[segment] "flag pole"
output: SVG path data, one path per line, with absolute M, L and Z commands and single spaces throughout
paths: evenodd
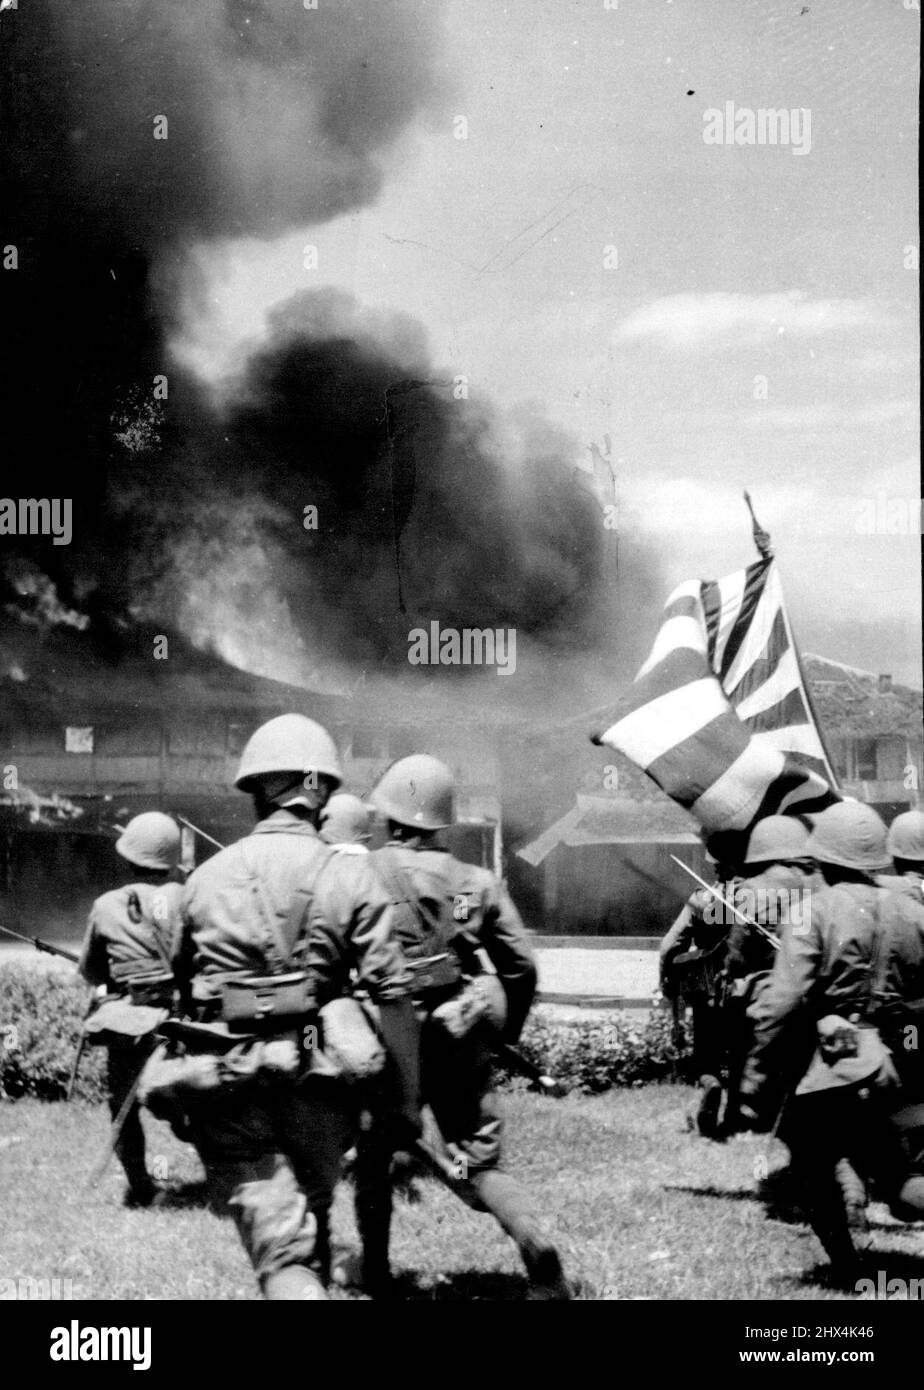
M 780 608 L 789 643 L 794 655 L 804 697 L 822 750 L 827 777 L 834 791 L 839 793 L 840 787 L 814 704 L 810 688 L 803 665 L 799 649 L 795 639 L 784 597 L 780 590 Z M 770 535 L 762 529 L 756 517 L 749 492 L 745 489 L 743 494 L 752 522 L 752 530 L 754 541 L 762 560 L 769 562 L 774 559 Z
M 755 544 L 762 559 L 768 560 L 773 558 L 770 535 L 760 525 L 756 517 L 749 492 L 745 488 L 743 496 L 752 521 L 752 532 Z

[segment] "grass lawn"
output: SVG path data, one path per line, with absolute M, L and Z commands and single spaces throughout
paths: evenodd
M 682 1086 L 654 1086 L 556 1101 L 520 1092 L 507 1096 L 509 1163 L 535 1191 L 556 1232 L 570 1275 L 580 1281 L 582 1299 L 843 1299 L 844 1293 L 824 1286 L 824 1258 L 807 1226 L 768 1218 L 754 1188 L 767 1153 L 767 1138 L 746 1136 L 721 1146 L 691 1135 L 684 1124 L 693 1093 Z M 145 1212 L 122 1208 L 122 1173 L 113 1161 L 98 1189 L 87 1190 L 87 1178 L 107 1139 L 105 1108 L 21 1101 L 0 1104 L 0 1278 L 69 1279 L 77 1299 L 254 1299 L 257 1290 L 232 1223 L 214 1216 L 203 1202 L 198 1161 L 164 1126 L 146 1116 L 151 1166 L 179 1189 L 172 1204 Z M 520 1299 L 525 1290 L 515 1249 L 488 1217 L 471 1212 L 430 1179 L 419 1179 L 416 1201 L 398 1199 L 392 1253 L 404 1296 L 414 1299 Z M 873 1222 L 874 1266 L 907 1277 L 924 1277 L 924 1226 L 903 1227 L 885 1217 Z M 335 1235 L 348 1244 L 354 1239 L 349 1186 L 343 1184 L 335 1208 Z M 786 1150 L 776 1143 L 768 1154 L 770 1171 L 783 1166 Z

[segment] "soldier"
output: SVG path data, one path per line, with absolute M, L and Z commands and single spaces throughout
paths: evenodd
M 352 1141 L 353 1109 L 343 1080 L 325 1052 L 315 1045 L 324 1005 L 350 992 L 350 971 L 377 1006 L 381 1029 L 394 1061 L 399 1122 L 404 1133 L 419 1133 L 417 1024 L 408 998 L 409 976 L 392 930 L 393 906 L 365 857 L 336 855 L 318 837 L 317 822 L 328 797 L 342 779 L 334 741 L 321 726 L 298 714 L 285 714 L 261 726 L 246 744 L 234 785 L 252 795 L 257 823 L 253 832 L 202 864 L 188 879 L 183 902 L 185 966 L 194 1015 L 215 1056 L 218 1085 L 200 1096 L 194 1118 L 198 1145 L 216 1194 L 227 1200 L 266 1299 L 325 1300 L 329 1261 L 328 1215 L 343 1153 Z
M 372 811 L 359 797 L 345 793 L 337 793 L 331 797 L 322 813 L 320 834 L 323 841 L 345 853 L 364 854 L 368 852 L 368 845 L 371 838 Z
M 724 967 L 729 926 L 727 909 L 703 888 L 695 891 L 661 942 L 659 964 L 661 989 L 679 1018 L 687 1003 L 692 1015 L 693 1070 L 702 1093 L 693 1123 L 704 1137 L 720 1138 L 719 1115 L 723 1093 L 721 1077 L 726 1057 L 727 1043 L 724 1027 Z M 721 832 L 706 838 L 707 852 L 714 866 L 714 886 L 729 899 L 741 874 L 732 858 L 736 853 L 737 838 Z
M 901 1058 L 907 1003 L 924 996 L 924 912 L 903 895 L 878 887 L 873 875 L 887 864 L 885 826 L 872 807 L 843 801 L 818 815 L 806 849 L 821 867 L 825 886 L 815 890 L 803 925 L 784 933 L 770 979 L 751 1008 L 756 1040 L 741 1083 L 742 1115 L 753 1128 L 769 1128 L 784 1095 L 796 1088 L 779 1133 L 791 1149 L 793 1166 L 807 1186 L 812 1225 L 836 1269 L 849 1279 L 855 1276 L 859 1259 L 853 1239 L 858 1213 L 846 1207 L 837 1169 L 846 1155 L 862 1172 L 876 1178 L 894 1214 L 905 1220 L 924 1217 L 924 1182 L 906 1140 L 920 1120 L 909 1112 L 919 1060 Z M 903 1095 L 894 1063 L 906 1073 Z
M 389 844 L 369 856 L 398 911 L 398 930 L 416 982 L 415 999 L 422 1024 L 422 1098 L 429 1106 L 457 1167 L 466 1198 L 476 1210 L 489 1211 L 517 1244 L 530 1280 L 529 1298 L 561 1300 L 571 1297 L 557 1252 L 546 1236 L 531 1200 L 501 1165 L 502 1116 L 491 1088 L 492 1038 L 517 1040 L 535 994 L 537 971 L 525 928 L 505 888 L 489 871 L 457 860 L 438 843 L 437 832 L 454 822 L 454 786 L 450 769 L 433 757 L 418 755 L 402 759 L 387 770 L 371 794 L 371 803 L 387 822 Z M 380 1119 L 375 1129 L 361 1137 L 356 1169 L 357 1211 L 364 1247 L 364 1283 L 371 1291 L 386 1292 L 390 1277 L 388 1251 L 391 1198 L 389 1165 L 392 1149 Z
M 734 905 L 751 923 L 745 922 L 730 914 L 732 922 L 728 937 L 726 961 L 727 997 L 724 1023 L 728 1049 L 728 1098 L 721 1132 L 734 1133 L 738 1127 L 738 1091 L 742 1071 L 752 1042 L 752 1027 L 747 1011 L 765 985 L 774 964 L 778 935 L 801 923 L 816 870 L 807 850 L 809 830 L 796 816 L 768 816 L 756 824 L 749 838 L 743 866 L 743 878 L 734 891 Z
M 168 815 L 153 810 L 132 818 L 115 845 L 116 851 L 133 869 L 132 881 L 99 897 L 92 905 L 78 967 L 80 973 L 106 1000 L 88 1019 L 84 1030 L 87 1040 L 107 1043 L 109 1108 L 114 1120 L 118 1117 L 153 1046 L 154 1009 L 169 1008 L 174 993 L 173 967 L 179 939 L 179 906 L 182 884 L 171 880 L 180 858 L 180 831 Z M 159 1190 L 146 1168 L 144 1132 L 138 1105 L 133 1103 L 125 1116 L 115 1148 L 128 1180 L 127 1205 L 149 1205 Z
M 877 881 L 881 886 L 906 893 L 919 903 L 924 903 L 924 813 L 920 810 L 911 810 L 898 815 L 890 826 L 887 839 L 887 850 L 893 861 L 895 874 L 877 876 Z

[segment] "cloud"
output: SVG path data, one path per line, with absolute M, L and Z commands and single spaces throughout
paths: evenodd
M 754 295 L 724 292 L 679 294 L 660 298 L 638 309 L 616 326 L 612 340 L 617 343 L 653 341 L 680 349 L 710 344 L 739 345 L 759 342 L 772 336 L 788 333 L 805 337 L 882 323 L 883 310 L 874 301 L 850 299 L 809 299 L 804 291 Z
M 890 399 L 863 406 L 840 405 L 828 403 L 820 403 L 788 408 L 768 408 L 748 412 L 741 421 L 746 427 L 756 429 L 818 430 L 840 430 L 887 424 L 893 421 L 906 421 L 912 424 L 917 420 L 918 408 L 916 402 L 909 399 Z

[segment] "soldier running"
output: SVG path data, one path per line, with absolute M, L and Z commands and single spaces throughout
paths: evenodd
M 132 818 L 116 843 L 116 851 L 133 869 L 132 881 L 99 897 L 91 907 L 78 967 L 83 978 L 100 992 L 99 1006 L 83 1025 L 86 1040 L 106 1043 L 108 1050 L 107 1078 L 109 1107 L 114 1121 L 122 1114 L 144 1062 L 154 1046 L 153 1029 L 172 1001 L 174 986 L 173 970 L 179 939 L 179 904 L 183 885 L 171 879 L 179 861 L 181 840 L 178 825 L 167 815 L 153 810 Z M 115 1149 L 128 1180 L 127 1205 L 149 1205 L 159 1190 L 146 1167 L 144 1132 L 138 1104 L 132 1103 L 123 1118 Z
M 370 867 L 369 856 L 337 855 L 319 839 L 317 825 L 325 803 L 342 780 L 338 752 L 326 729 L 298 714 L 285 714 L 260 727 L 245 746 L 235 785 L 252 795 L 257 822 L 253 832 L 204 863 L 190 877 L 184 894 L 185 954 L 193 1011 L 215 1058 L 219 1084 L 201 1095 L 194 1118 L 199 1147 L 216 1194 L 228 1203 L 266 1299 L 325 1300 L 329 1266 L 328 1216 L 343 1154 L 353 1139 L 354 1109 L 341 1073 L 319 1045 L 325 1005 L 351 992 L 351 972 L 376 1005 L 381 1031 L 393 1058 L 398 1122 L 402 1136 L 419 1133 L 417 1024 L 408 994 L 410 981 L 393 928 L 394 906 Z
M 438 832 L 454 821 L 454 785 L 450 769 L 433 757 L 418 755 L 401 759 L 386 772 L 371 794 L 371 802 L 387 823 L 389 844 L 368 856 L 395 907 L 397 928 L 415 980 L 414 997 L 422 1027 L 421 1096 L 430 1108 L 462 1180 L 459 1191 L 475 1209 L 490 1212 L 518 1246 L 528 1274 L 530 1299 L 564 1300 L 571 1296 L 557 1251 L 546 1235 L 534 1204 L 502 1164 L 501 1147 L 503 1120 L 491 1085 L 492 1039 L 517 1040 L 532 1002 L 537 982 L 536 963 L 522 922 L 504 886 L 489 871 L 455 859 L 438 841 Z M 364 1284 L 371 1292 L 388 1292 L 390 1276 L 388 1249 L 391 1209 L 390 1159 L 396 1147 L 381 1109 L 376 1124 L 361 1137 L 356 1167 L 357 1213 L 364 1245 Z
M 887 864 L 885 824 L 871 807 L 846 800 L 817 815 L 807 848 L 821 869 L 825 886 L 814 891 L 803 927 L 784 932 L 770 979 L 751 1008 L 756 1040 L 741 1084 L 741 1116 L 754 1128 L 769 1129 L 787 1095 L 795 1090 L 778 1132 L 791 1149 L 793 1167 L 806 1184 L 812 1225 L 838 1274 L 849 1282 L 856 1277 L 860 1257 L 853 1238 L 862 1214 L 845 1203 L 837 1171 L 846 1155 L 862 1174 L 875 1178 L 894 1215 L 906 1221 L 924 1218 L 924 1186 L 919 1151 L 921 1083 L 919 1053 L 906 1053 L 902 1043 L 913 1006 L 924 1004 L 924 911 L 904 895 L 877 886 L 874 875 Z

